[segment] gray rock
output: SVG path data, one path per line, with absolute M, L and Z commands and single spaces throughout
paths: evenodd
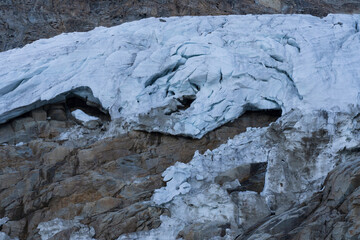
M 36 109 L 31 112 L 32 118 L 36 121 L 46 121 L 47 119 L 47 114 L 45 110 L 41 109 Z
M 92 121 L 88 121 L 84 123 L 84 126 L 89 129 L 93 130 L 99 128 L 101 125 L 99 121 L 95 120 L 90 120 Z
M 6 226 L 8 233 L 19 234 L 20 239 L 35 239 L 39 238 L 37 227 L 40 222 L 46 222 L 55 218 L 72 219 L 77 216 L 83 217 L 82 223 L 95 228 L 97 239 L 115 239 L 121 234 L 136 231 L 144 231 L 159 227 L 161 214 L 169 215 L 168 209 L 148 205 L 154 191 L 163 186 L 161 174 L 168 167 L 178 161 L 189 162 L 192 158 L 196 150 L 205 151 L 216 147 L 246 129 L 246 122 L 254 126 L 266 125 L 277 117 L 268 117 L 266 113 L 259 112 L 255 114 L 247 114 L 230 124 L 218 129 L 199 140 L 195 140 L 184 137 L 170 136 L 157 133 L 149 133 L 133 131 L 111 138 L 99 139 L 94 137 L 100 133 L 100 129 L 91 130 L 77 124 L 78 131 L 84 133 L 81 138 L 74 140 L 70 138 L 66 140 L 56 141 L 54 137 L 65 131 L 69 131 L 69 127 L 74 125 L 69 121 L 34 121 L 33 118 L 17 119 L 18 129 L 18 139 L 28 139 L 22 146 L 9 145 L 0 147 L 0 214 L 10 218 L 11 223 Z M 195 235 L 197 230 L 201 231 L 200 236 L 209 236 L 207 231 L 222 235 L 228 226 L 225 222 L 215 226 L 210 224 L 205 226 L 193 227 Z M 57 237 L 62 240 L 77 231 L 75 228 L 58 233 Z M 36 139 L 32 138 L 33 133 Z
M 49 116 L 51 120 L 64 121 L 68 120 L 67 119 L 67 118 L 65 110 L 61 109 L 50 109 L 48 112 L 48 116 Z
M 262 162 L 264 163 L 259 163 L 245 164 L 229 170 L 220 174 L 216 177 L 214 181 L 221 186 L 225 183 L 234 182 L 232 181 L 238 180 L 241 185 L 238 187 L 233 187 L 227 188 L 228 192 L 239 191 L 254 191 L 260 193 L 263 189 L 265 181 L 265 176 L 267 164 L 266 162 Z
M 30 117 L 23 117 L 25 118 L 20 118 L 14 119 L 11 123 L 12 126 L 15 132 L 17 132 L 21 130 L 24 130 L 25 129 L 24 125 L 26 124 L 24 123 L 29 123 L 34 121 L 34 119 Z
M 13 144 L 14 142 L 14 132 L 10 124 L 5 124 L 1 126 L 0 127 L 0 144 L 4 143 Z

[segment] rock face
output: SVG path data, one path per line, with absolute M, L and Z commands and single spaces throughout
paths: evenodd
M 359 13 L 360 9 L 360 5 L 357 1 L 345 0 L 347 1 L 324 0 L 313 1 L 309 0 L 255 0 L 235 1 L 231 0 L 221 1 L 207 1 L 203 0 L 191 1 L 172 1 L 166 0 L 161 2 L 152 0 L 148 1 L 112 1 L 108 0 L 88 1 L 84 0 L 76 1 L 57 1 L 53 0 L 47 1 L 30 1 L 26 2 L 5 0 L 0 2 L 0 51 L 6 50 L 17 47 L 21 47 L 36 40 L 43 38 L 49 38 L 64 32 L 87 31 L 99 26 L 113 26 L 126 22 L 148 17 L 160 17 L 194 15 L 215 15 L 242 14 L 293 13 L 310 14 L 318 16 L 324 16 L 330 13 Z
M 5 216 L 10 219 L 0 227 L 1 231 L 12 237 L 23 239 L 35 239 L 45 235 L 52 239 L 67 239 L 85 231 L 97 239 L 114 239 L 124 233 L 154 229 L 161 224 L 160 215 L 169 215 L 168 209 L 155 206 L 149 202 L 154 190 L 162 186 L 161 173 L 176 162 L 189 162 L 197 150 L 203 152 L 208 149 L 212 149 L 251 126 L 256 127 L 265 126 L 279 117 L 281 112 L 249 112 L 237 120 L 218 129 L 199 140 L 181 137 L 167 136 L 157 133 L 132 132 L 105 138 L 104 136 L 109 123 L 102 121 L 100 126 L 94 129 L 87 128 L 85 123 L 81 127 L 69 113 L 71 106 L 64 103 L 33 110 L 29 115 L 18 118 L 2 126 L 2 144 L 11 144 L 0 146 L 0 218 Z M 52 231 L 47 230 L 51 224 L 58 226 Z M 79 215 L 81 219 L 77 221 L 72 220 Z M 88 106 L 87 112 L 95 111 Z M 101 114 L 98 118 L 105 118 Z M 51 221 L 45 224 L 38 223 Z
M 330 172 L 324 184 L 323 190 L 317 193 L 310 199 L 298 206 L 277 216 L 272 217 L 252 231 L 236 238 L 237 240 L 274 239 L 292 239 L 296 240 L 307 239 L 358 239 L 360 235 L 360 221 L 359 212 L 360 208 L 359 204 L 360 194 L 360 161 L 358 160 L 343 163 Z M 346 150 L 342 154 L 347 155 L 350 153 Z M 349 154 L 354 157 L 354 153 Z M 356 153 L 357 158 L 360 156 Z

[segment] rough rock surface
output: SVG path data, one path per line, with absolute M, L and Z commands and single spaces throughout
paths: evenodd
M 347 162 L 340 165 L 330 172 L 324 184 L 323 190 L 317 193 L 310 199 L 299 205 L 294 207 L 278 216 L 273 216 L 254 230 L 246 233 L 236 238 L 237 240 L 276 239 L 292 239 L 296 240 L 315 239 L 324 239 L 329 240 L 334 239 L 359 239 L 360 235 L 360 214 L 359 216 L 360 207 L 359 203 L 360 197 L 360 168 L 359 153 L 345 150 L 341 153 L 350 158 Z M 351 159 L 355 157 L 356 155 L 356 159 Z
M 109 124 L 103 121 L 99 127 L 92 129 L 79 125 L 70 113 L 71 109 L 66 103 L 46 106 L 1 126 L 1 129 L 11 129 L 9 133 L 2 132 L 1 136 L 0 157 L 0 220 L 4 215 L 10 219 L 0 227 L 1 231 L 12 237 L 23 239 L 32 239 L 46 236 L 50 239 L 69 239 L 74 236 L 87 234 L 97 239 L 113 239 L 124 233 L 146 230 L 158 227 L 161 223 L 159 216 L 169 214 L 166 208 L 156 206 L 149 201 L 154 190 L 162 186 L 161 173 L 176 162 L 189 162 L 197 150 L 203 151 L 215 148 L 228 139 L 246 130 L 246 127 L 265 126 L 279 117 L 280 112 L 249 112 L 235 121 L 220 128 L 198 140 L 181 137 L 168 136 L 157 133 L 131 132 L 111 137 L 105 137 Z M 87 112 L 95 111 L 88 107 Z M 74 217 L 81 217 L 74 222 Z M 59 120 L 52 120 L 55 116 Z M 55 115 L 53 110 L 57 110 Z
M 277 13 L 293 13 L 310 14 L 318 16 L 324 16 L 330 13 L 360 13 L 360 3 L 357 1 L 347 0 L 343 1 L 327 0 L 250 0 L 236 1 L 232 0 L 216 1 L 212 0 L 180 1 L 171 1 L 167 0 L 159 1 L 155 0 L 139 1 L 122 1 L 100 0 L 93 1 L 81 0 L 73 1 L 75 0 L 60 1 L 54 0 L 20 1 L 2 0 L 0 3 L 0 51 L 23 46 L 28 43 L 32 42 L 41 38 L 49 38 L 64 32 L 87 31 L 92 29 L 97 26 L 112 26 L 120 24 L 126 21 L 130 21 L 148 17 L 167 17 L 171 16 L 200 15 L 254 14 Z

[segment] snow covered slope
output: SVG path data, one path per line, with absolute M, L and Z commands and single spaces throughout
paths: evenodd
M 344 112 L 351 105 L 359 104 L 360 79 L 359 56 L 360 43 L 359 22 L 360 15 L 330 15 L 323 19 L 305 15 L 268 15 L 256 16 L 241 16 L 195 17 L 175 17 L 163 19 L 152 18 L 125 24 L 110 28 L 98 28 L 90 32 L 63 34 L 51 39 L 37 41 L 22 48 L 0 53 L 0 124 L 23 113 L 46 103 L 60 101 L 71 91 L 108 109 L 113 119 L 121 118 L 130 124 L 133 128 L 199 137 L 224 123 L 236 118 L 245 111 L 251 109 L 282 109 L 284 114 L 294 108 L 305 110 L 341 108 Z

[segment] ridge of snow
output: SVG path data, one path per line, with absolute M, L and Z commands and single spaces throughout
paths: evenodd
M 245 110 L 262 109 L 282 109 L 284 114 L 295 107 L 305 111 L 320 109 L 329 110 L 339 108 L 345 111 L 352 105 L 359 105 L 360 73 L 359 62 L 360 34 L 356 27 L 356 22 L 360 15 L 343 15 L 339 14 L 320 18 L 307 15 L 267 15 L 180 17 L 165 18 L 165 22 L 152 18 L 123 24 L 119 26 L 108 28 L 101 27 L 89 32 L 62 34 L 51 39 L 39 40 L 22 48 L 0 53 L 0 124 L 34 108 L 58 99 L 73 91 L 99 102 L 103 108 L 108 109 L 112 119 L 122 118 L 134 128 L 143 130 L 185 135 L 200 138 L 209 131 L 240 116 Z

